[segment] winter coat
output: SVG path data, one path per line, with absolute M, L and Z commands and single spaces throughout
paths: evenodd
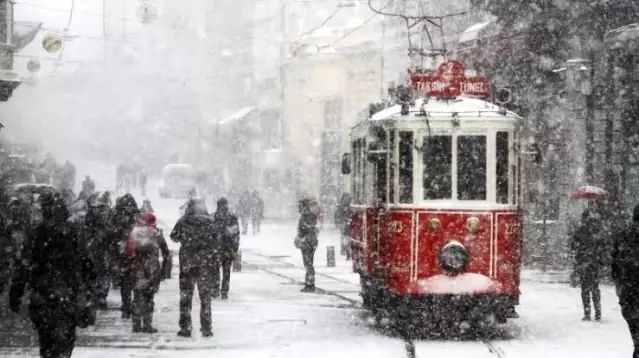
M 34 315 L 46 316 L 55 312 L 65 312 L 65 318 L 80 313 L 80 302 L 87 302 L 89 292 L 85 284 L 94 274 L 94 269 L 85 258 L 84 253 L 78 246 L 77 235 L 72 225 L 66 220 L 62 220 L 63 216 L 56 218 L 48 217 L 35 228 L 33 240 L 24 250 L 23 258 L 16 273 L 10 293 L 10 303 L 12 307 L 18 307 L 27 283 L 30 288 L 30 306 Z M 54 319 L 57 317 L 48 317 Z
M 318 234 L 319 230 L 317 226 L 318 224 L 318 218 L 317 214 L 310 212 L 306 212 L 301 214 L 298 222 L 298 226 L 296 244 L 300 249 L 313 249 L 317 247 L 318 243 Z
M 227 211 L 226 212 L 218 210 L 214 215 L 215 236 L 217 241 L 220 255 L 228 259 L 234 258 L 239 249 L 240 241 L 240 237 L 239 222 L 237 217 L 231 213 Z
M 251 212 L 251 198 L 249 194 L 245 193 L 240 196 L 238 203 L 237 212 L 238 216 L 243 217 L 249 217 Z
M 334 220 L 335 224 L 339 229 L 342 235 L 348 235 L 349 233 L 351 217 L 352 212 L 348 203 L 341 203 L 338 207 L 334 215 Z
M 251 212 L 251 217 L 254 218 L 259 219 L 263 219 L 264 215 L 264 203 L 263 199 L 257 196 L 252 197 Z
M 619 302 L 622 307 L 622 312 L 627 309 L 635 310 L 639 311 L 639 205 L 634 209 L 632 225 L 615 237 L 611 255 L 611 275 L 616 285 Z
M 85 217 L 84 224 L 85 243 L 91 259 L 100 262 L 107 260 L 109 254 L 111 242 L 110 241 L 114 231 L 112 219 L 112 210 L 108 207 L 90 207 Z
M 149 292 L 157 292 L 161 281 L 163 277 L 163 273 L 167 271 L 166 267 L 170 262 L 169 256 L 170 254 L 166 241 L 161 231 L 158 228 L 141 225 L 136 225 L 132 231 L 127 253 L 131 258 L 131 276 L 135 290 L 143 290 Z M 162 264 L 160 264 L 159 255 L 161 254 L 162 258 Z
M 580 227 L 576 231 L 573 235 L 573 239 L 571 243 L 572 248 L 575 254 L 575 260 L 577 272 L 582 273 L 588 271 L 593 271 L 598 272 L 603 264 L 606 245 L 602 224 L 599 219 L 592 217 L 584 221 Z
M 186 213 L 179 219 L 170 235 L 171 240 L 180 244 L 179 256 L 180 270 L 189 270 L 192 268 L 211 268 L 217 259 L 216 254 L 217 256 L 214 220 L 208 214 L 200 212 L 193 212 L 187 208 Z

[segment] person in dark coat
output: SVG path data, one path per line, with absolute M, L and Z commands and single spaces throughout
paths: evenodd
M 10 306 L 12 311 L 19 312 L 26 284 L 30 286 L 30 299 L 29 308 L 31 320 L 39 336 L 40 356 L 44 358 L 53 358 L 70 357 L 74 348 L 76 336 L 76 327 L 79 323 L 79 302 L 85 293 L 83 273 L 87 272 L 87 268 L 84 264 L 83 255 L 77 244 L 75 232 L 68 222 L 69 214 L 63 199 L 58 193 L 52 194 L 47 193 L 41 197 L 43 221 L 35 228 L 33 240 L 24 251 L 24 258 L 14 278 L 10 293 Z
M 125 254 L 125 247 L 130 234 L 136 222 L 136 218 L 139 213 L 138 206 L 134 198 L 131 194 L 128 193 L 117 199 L 114 209 L 113 220 L 112 224 L 113 232 L 110 242 L 111 252 L 111 264 L 117 265 L 117 273 L 119 277 L 119 284 L 121 292 L 122 305 L 121 308 L 123 318 L 130 318 L 132 311 L 132 285 L 130 273 L 130 260 Z
M 177 336 L 190 337 L 192 329 L 191 313 L 193 293 L 197 284 L 201 304 L 200 313 L 200 329 L 203 337 L 212 337 L 211 302 L 213 287 L 213 270 L 217 256 L 214 221 L 208 213 L 203 200 L 194 199 L 189 201 L 184 214 L 178 221 L 170 235 L 171 240 L 180 244 L 179 259 L 180 318 L 179 322 L 180 330 Z
M 302 199 L 299 203 L 298 207 L 300 212 L 300 216 L 298 224 L 297 236 L 295 240 L 295 246 L 302 251 L 303 264 L 306 270 L 305 285 L 301 292 L 315 292 L 315 286 L 314 256 L 318 245 L 318 232 L 319 234 L 318 223 L 319 207 L 315 201 L 311 199 Z
M 230 285 L 231 266 L 239 250 L 240 236 L 239 222 L 236 216 L 229 212 L 228 203 L 227 198 L 221 198 L 217 203 L 217 210 L 214 215 L 215 238 L 218 244 L 219 255 L 216 261 L 213 270 L 213 297 L 219 297 L 221 292 L 222 299 L 227 299 Z M 220 269 L 222 269 L 222 279 L 220 288 Z
M 340 233 L 341 254 L 346 256 L 346 260 L 350 260 L 351 255 L 350 244 L 350 231 L 351 212 L 350 205 L 351 199 L 349 193 L 344 193 L 336 210 L 334 216 L 334 222 L 336 226 Z
M 111 246 L 110 237 L 114 231 L 112 224 L 112 211 L 109 205 L 109 197 L 108 193 L 96 194 L 91 195 L 88 201 L 87 212 L 84 223 L 84 227 L 87 250 L 92 261 L 97 271 L 97 276 L 91 287 L 95 296 L 97 308 L 102 309 L 107 309 L 107 299 L 112 278 L 109 262 L 110 244 Z
M 631 225 L 614 239 L 612 252 L 611 273 L 616 289 L 622 314 L 628 325 L 634 348 L 633 358 L 639 358 L 639 247 L 639 204 L 634 209 Z
M 580 226 L 574 234 L 571 243 L 572 248 L 575 254 L 575 268 L 581 284 L 581 295 L 584 312 L 583 320 L 591 320 L 591 309 L 590 300 L 592 300 L 595 312 L 595 320 L 601 320 L 601 298 L 599 286 L 600 276 L 605 246 L 605 242 L 603 238 L 602 225 L 601 220 L 597 214 L 587 210 L 582 213 L 582 221 Z
M 0 276 L 0 292 L 7 288 L 16 268 L 14 264 L 21 261 L 21 256 L 23 252 L 23 248 L 32 237 L 33 232 L 32 221 L 28 206 L 17 198 L 13 197 L 9 200 L 8 217 L 3 227 L 2 240 L 2 252 L 0 252 L 0 269 L 2 273 Z
M 170 252 L 161 230 L 157 228 L 155 215 L 151 213 L 141 213 L 139 217 L 139 223 L 135 226 L 127 247 L 127 255 L 131 257 L 131 274 L 133 278 L 133 312 L 132 316 L 133 326 L 133 333 L 156 333 L 157 329 L 152 326 L 154 306 L 154 296 L 158 292 L 161 281 L 164 277 L 163 273 L 167 271 L 166 267 L 170 262 L 169 258 Z M 162 264 L 160 264 L 160 254 L 162 258 Z
M 261 222 L 264 217 L 264 202 L 260 195 L 261 194 L 257 191 L 253 191 L 251 201 L 251 221 L 253 234 L 260 234 Z
M 246 235 L 248 231 L 248 222 L 250 218 L 251 210 L 251 196 L 250 192 L 246 189 L 240 196 L 238 200 L 237 215 L 241 221 L 242 231 L 242 235 Z
M 146 196 L 146 191 L 148 178 L 148 174 L 146 169 L 142 169 L 140 172 L 139 179 L 139 185 L 141 192 L 142 196 Z

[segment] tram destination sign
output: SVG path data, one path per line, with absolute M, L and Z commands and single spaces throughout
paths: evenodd
M 410 76 L 411 83 L 416 90 L 429 96 L 440 97 L 456 97 L 462 95 L 481 97 L 486 97 L 490 96 L 490 83 L 488 78 L 483 76 L 466 76 L 463 65 L 458 61 L 448 61 L 441 64 L 436 72 L 425 74 L 411 73 Z

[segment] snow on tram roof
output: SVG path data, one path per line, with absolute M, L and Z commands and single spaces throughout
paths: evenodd
M 421 112 L 422 104 L 427 101 L 424 106 L 424 110 L 429 117 L 447 116 L 456 113 L 460 117 L 475 117 L 479 119 L 483 117 L 494 117 L 518 119 L 520 117 L 513 112 L 507 111 L 505 115 L 499 112 L 500 107 L 484 100 L 462 96 L 455 99 L 447 100 L 443 100 L 419 98 L 415 100 L 415 105 L 410 107 L 410 115 L 404 116 L 409 118 L 413 115 Z M 400 114 L 401 110 L 401 105 L 395 105 L 374 114 L 369 120 L 382 120 L 405 117 Z

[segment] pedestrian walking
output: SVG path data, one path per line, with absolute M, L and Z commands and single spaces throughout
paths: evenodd
M 157 329 L 152 326 L 154 306 L 154 297 L 167 270 L 166 265 L 170 263 L 168 246 L 161 230 L 157 228 L 155 215 L 151 213 L 141 213 L 138 218 L 138 223 L 133 229 L 127 247 L 127 254 L 131 260 L 131 273 L 133 284 L 133 309 L 132 313 L 133 333 L 156 333 Z M 160 253 L 162 257 L 162 265 L 159 258 Z
M 261 222 L 264 216 L 264 202 L 259 193 L 256 189 L 252 194 L 251 203 L 251 221 L 253 234 L 256 235 L 260 233 L 261 226 Z
M 345 255 L 347 260 L 350 260 L 351 256 L 350 241 L 350 230 L 351 212 L 350 205 L 351 199 L 349 193 L 344 193 L 336 210 L 334 216 L 334 222 L 336 227 L 340 233 L 340 254 Z
M 230 286 L 231 267 L 239 251 L 240 235 L 239 223 L 237 217 L 229 212 L 228 201 L 225 197 L 217 201 L 217 210 L 214 215 L 215 238 L 218 244 L 218 258 L 213 269 L 213 297 L 218 297 L 221 295 L 221 299 L 227 299 Z M 220 283 L 220 268 L 222 271 L 222 278 Z
M 634 209 L 631 225 L 614 239 L 612 254 L 611 274 L 616 287 L 616 290 L 622 314 L 627 323 L 634 346 L 633 358 L 639 358 L 639 251 L 639 204 Z
M 154 213 L 154 210 L 149 199 L 144 199 L 141 207 L 140 210 L 141 213 Z
M 305 285 L 301 292 L 315 292 L 315 286 L 314 256 L 318 245 L 318 221 L 319 207 L 316 201 L 312 199 L 307 198 L 300 200 L 298 207 L 300 212 L 300 216 L 298 224 L 297 236 L 295 240 L 295 246 L 302 251 L 303 264 L 306 270 L 305 281 Z
M 193 293 L 196 285 L 198 290 L 201 305 L 200 312 L 200 329 L 203 337 L 212 337 L 211 302 L 213 287 L 213 271 L 217 257 L 217 245 L 214 235 L 215 229 L 213 220 L 207 212 L 205 201 L 194 199 L 189 201 L 184 214 L 178 221 L 170 235 L 171 240 L 180 244 L 179 257 L 180 270 L 179 275 L 180 303 L 179 337 L 191 337 L 192 329 L 191 313 Z
M 117 265 L 116 273 L 119 279 L 118 281 L 121 293 L 122 306 L 121 304 L 122 318 L 130 318 L 132 313 L 132 292 L 133 286 L 131 274 L 131 260 L 126 254 L 126 245 L 130 234 L 136 222 L 136 218 L 139 213 L 139 209 L 135 200 L 131 194 L 128 193 L 118 199 L 114 208 L 113 221 L 113 234 L 110 241 L 111 253 L 111 264 Z
M 596 213 L 586 210 L 582 214 L 582 219 L 581 224 L 574 234 L 571 243 L 572 248 L 575 253 L 575 269 L 581 285 L 581 295 L 584 312 L 583 320 L 591 320 L 591 300 L 594 307 L 595 315 L 595 320 L 601 320 L 601 296 L 599 287 L 600 275 L 603 261 L 605 246 L 602 229 L 602 223 L 600 217 Z
M 238 201 L 237 214 L 241 222 L 242 231 L 242 235 L 247 235 L 248 229 L 248 222 L 250 218 L 251 210 L 251 196 L 250 192 L 246 189 L 240 196 Z
M 94 193 L 95 189 L 95 184 L 88 174 L 82 184 L 82 192 L 85 193 L 85 196 L 88 197 Z
M 29 311 L 31 320 L 39 336 L 40 356 L 44 358 L 54 358 L 71 357 L 75 343 L 77 326 L 85 326 L 89 323 L 83 318 L 87 305 L 84 299 L 86 297 L 85 276 L 90 269 L 83 258 L 83 254 L 78 246 L 76 234 L 72 225 L 68 222 L 69 214 L 63 199 L 59 193 L 47 193 L 40 197 L 43 221 L 35 227 L 33 241 L 24 248 L 23 259 L 14 278 L 10 293 L 10 309 L 18 314 L 26 285 L 30 287 Z
M 109 194 L 106 192 L 93 194 L 88 201 L 88 209 L 86 215 L 84 226 L 84 230 L 88 255 L 93 264 L 96 269 L 97 276 L 95 281 L 92 285 L 92 290 L 95 296 L 96 307 L 103 310 L 107 310 L 107 299 L 112 279 L 109 262 L 110 262 L 111 237 L 114 232 L 112 217 L 113 213 L 109 203 Z
M 143 168 L 140 173 L 139 180 L 139 185 L 141 190 L 141 194 L 142 196 L 146 196 L 146 194 L 148 175 L 147 170 L 144 168 Z

